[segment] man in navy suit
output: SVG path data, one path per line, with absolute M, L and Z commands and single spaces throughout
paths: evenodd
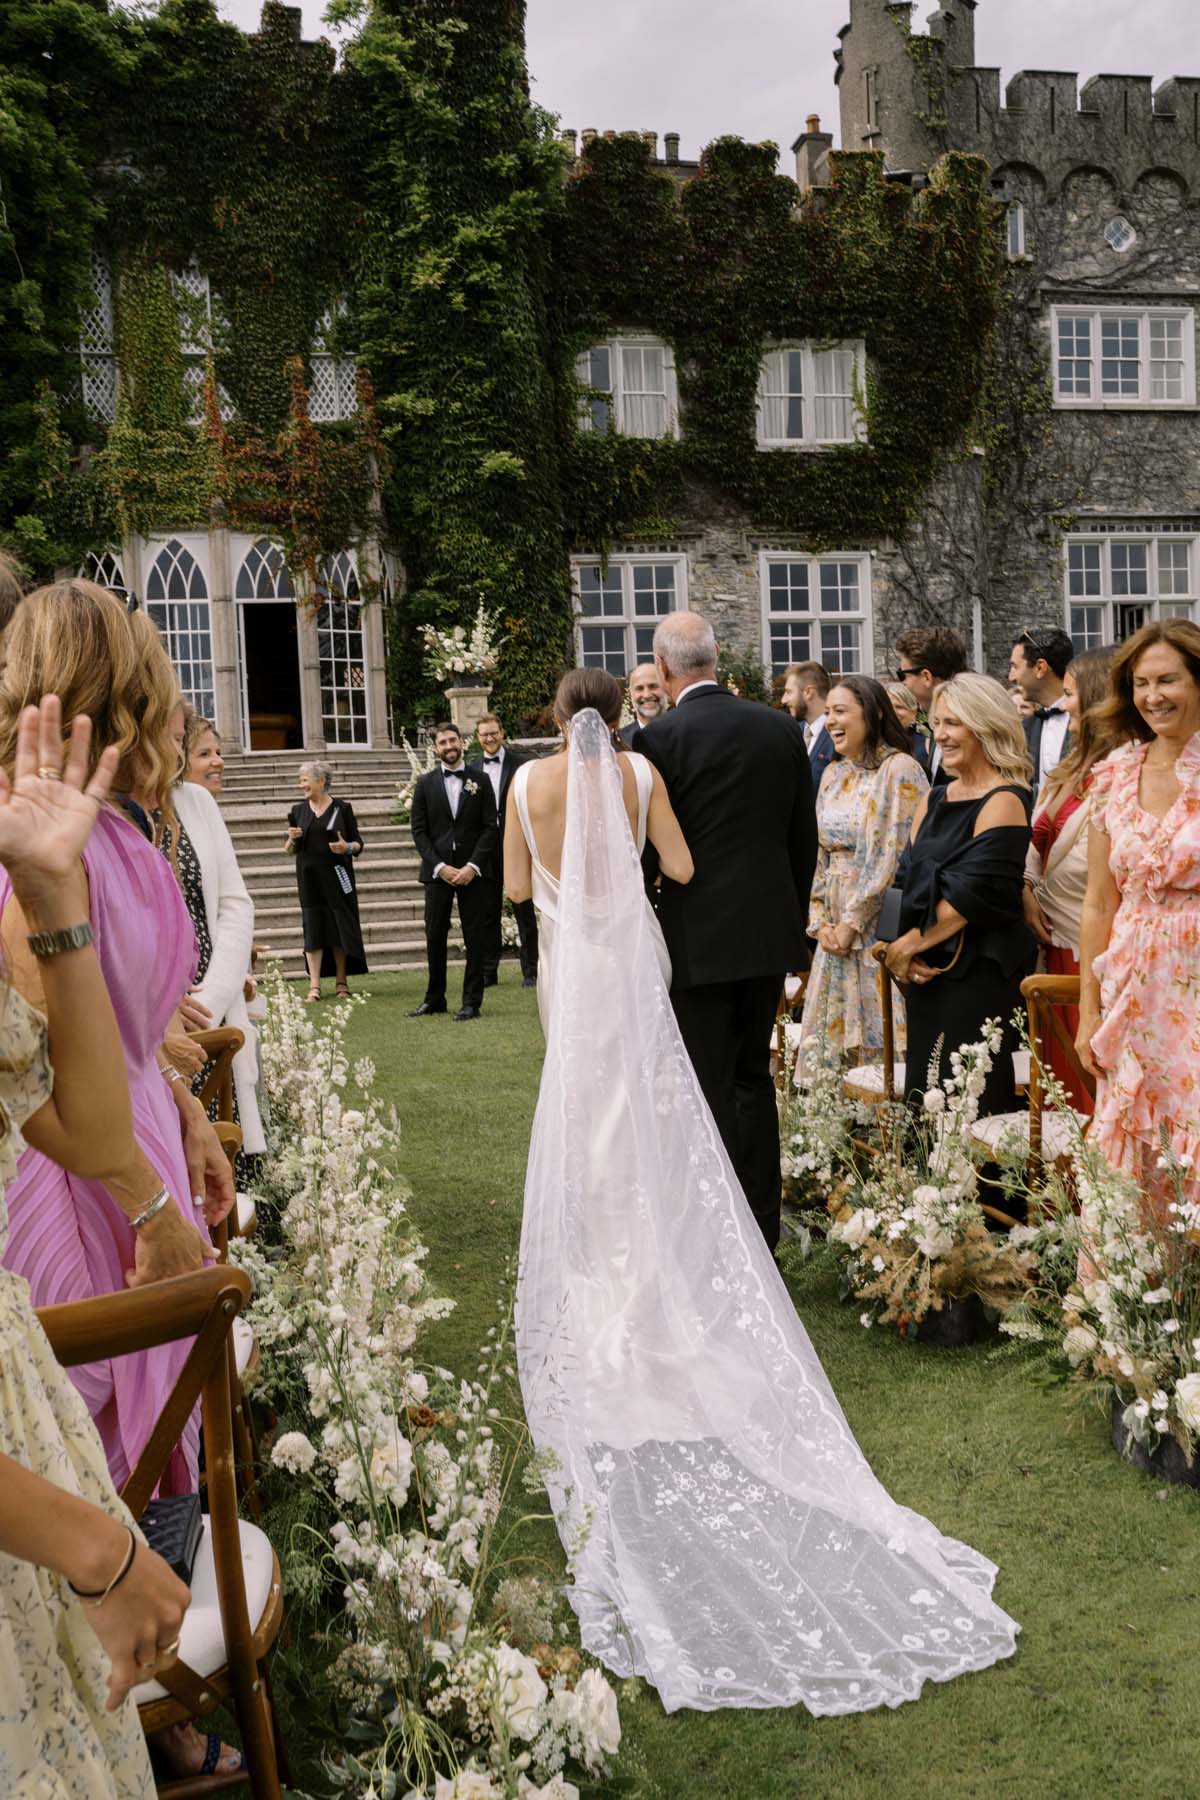
M 835 756 L 834 746 L 825 722 L 825 703 L 832 684 L 831 673 L 820 663 L 813 660 L 789 666 L 785 672 L 782 702 L 784 708 L 803 728 L 806 748 L 809 756 L 814 795 L 819 788 L 824 771 Z

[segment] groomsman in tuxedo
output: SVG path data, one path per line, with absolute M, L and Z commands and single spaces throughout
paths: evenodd
M 914 627 L 896 640 L 900 662 L 894 677 L 905 684 L 920 709 L 931 722 L 933 700 L 938 688 L 957 674 L 965 672 L 968 668 L 966 645 L 960 634 L 949 627 Z M 949 778 L 942 762 L 940 749 L 932 739 L 928 762 L 921 758 L 932 786 L 945 786 Z
M 1065 673 L 1075 654 L 1072 638 L 1060 628 L 1034 631 L 1024 630 L 1014 640 L 1009 670 L 1009 682 L 1018 685 L 1032 709 L 1023 722 L 1027 745 L 1033 766 L 1033 790 L 1034 796 L 1064 755 L 1069 723 L 1063 704 Z
M 810 761 L 814 794 L 818 791 L 823 774 L 835 756 L 834 746 L 826 724 L 825 703 L 833 681 L 830 672 L 819 662 L 807 661 L 789 666 L 785 673 L 782 704 L 801 727 Z
M 434 728 L 434 749 L 439 765 L 418 780 L 412 797 L 411 826 L 414 843 L 421 857 L 420 880 L 424 887 L 428 981 L 424 1000 L 406 1016 L 423 1017 L 447 1012 L 447 944 L 454 903 L 457 899 L 466 957 L 461 1008 L 453 1015 L 456 1021 L 474 1020 L 481 1013 L 491 909 L 486 878 L 492 874 L 499 851 L 496 802 L 490 781 L 465 769 L 463 740 L 456 726 L 447 722 Z
M 659 916 L 672 964 L 671 1000 L 685 1045 L 743 1190 L 769 1246 L 774 1250 L 780 1235 L 781 1191 L 778 1113 L 770 1066 L 772 1030 L 786 972 L 803 966 L 809 893 L 818 850 L 810 761 L 794 722 L 777 711 L 737 697 L 716 680 L 717 647 L 710 624 L 694 612 L 679 612 L 661 621 L 653 639 L 658 669 L 675 706 L 640 732 L 634 744 L 662 773 L 696 868 L 689 886 L 662 881 Z
M 628 724 L 621 727 L 618 736 L 627 747 L 632 748 L 636 733 L 668 710 L 670 702 L 659 676 L 657 666 L 653 662 L 636 666 L 628 678 L 629 701 L 635 718 Z
M 484 878 L 485 890 L 491 907 L 484 976 L 485 987 L 497 984 L 502 945 L 501 929 L 503 904 L 503 849 L 509 788 L 517 768 L 529 758 L 508 747 L 503 725 L 494 714 L 486 714 L 477 723 L 476 734 L 484 755 L 467 763 L 468 770 L 474 777 L 487 779 L 492 788 L 497 807 L 499 846 L 493 873 Z M 537 986 L 538 945 L 536 913 L 532 900 L 514 904 L 514 911 L 518 929 L 523 985 L 528 988 Z

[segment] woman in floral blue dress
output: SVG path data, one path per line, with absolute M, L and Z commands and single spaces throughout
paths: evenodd
M 893 884 L 919 802 L 928 789 L 927 778 L 910 752 L 908 735 L 896 717 L 885 689 L 870 677 L 849 674 L 830 691 L 826 706 L 827 725 L 838 756 L 824 774 L 817 800 L 819 858 L 811 895 L 808 931 L 818 944 L 808 984 L 801 1027 L 801 1060 L 814 1037 L 835 1053 L 872 1059 L 882 1050 L 882 1021 L 875 962 L 870 953 L 877 940 L 875 927 L 884 895 Z

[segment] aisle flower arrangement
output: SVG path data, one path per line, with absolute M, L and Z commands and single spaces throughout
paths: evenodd
M 438 764 L 431 742 L 427 745 L 423 755 L 409 741 L 406 735 L 401 732 L 401 746 L 405 753 L 409 764 L 409 775 L 397 790 L 395 816 L 400 823 L 407 824 L 410 820 L 413 797 L 416 785 L 422 776 L 432 771 Z
M 914 1123 L 905 1107 L 881 1110 L 882 1140 L 876 1156 L 845 1162 L 845 1182 L 830 1195 L 828 1238 L 841 1263 L 843 1290 L 868 1303 L 860 1316 L 862 1325 L 894 1324 L 904 1336 L 950 1302 L 974 1297 L 1004 1314 L 1028 1294 L 1036 1264 L 1035 1233 L 1021 1228 L 1002 1234 L 990 1230 L 980 1202 L 978 1164 L 969 1137 L 986 1076 L 1002 1043 L 999 1025 L 989 1021 L 981 1041 L 951 1054 L 951 1074 L 940 1083 L 931 1069 L 922 1117 Z
M 496 635 L 496 621 L 481 599 L 470 631 L 460 624 L 443 631 L 429 623 L 421 627 L 426 648 L 425 667 L 432 680 L 459 685 L 473 677 L 486 682 L 498 669 L 500 651 L 507 640 Z
M 429 1288 L 425 1250 L 407 1217 L 405 1185 L 391 1172 L 398 1146 L 398 1127 L 370 1097 L 375 1071 L 365 1058 L 352 1069 L 361 1104 L 348 1104 L 347 1007 L 326 1013 L 319 1023 L 275 972 L 262 1048 L 277 1141 L 268 1196 L 276 1208 L 274 1244 L 241 1243 L 237 1255 L 256 1283 L 249 1315 L 262 1352 L 262 1381 L 281 1419 L 270 1461 L 308 1494 L 310 1526 L 294 1532 L 285 1557 L 285 1584 L 324 1607 L 339 1587 L 344 1608 L 329 1630 L 330 1654 L 323 1678 L 345 1724 L 326 1756 L 328 1780 L 347 1793 L 424 1800 L 577 1800 L 580 1779 L 596 1792 L 621 1741 L 616 1696 L 604 1676 L 565 1641 L 565 1605 L 558 1587 L 528 1575 L 506 1575 L 494 1532 L 506 1499 L 538 1477 L 523 1427 L 514 1423 L 510 1326 L 506 1312 L 488 1332 L 470 1379 L 417 1365 L 423 1330 L 453 1307 Z
M 785 1056 L 797 1055 L 797 1066 L 782 1096 L 780 1128 L 782 1177 L 785 1196 L 803 1210 L 825 1208 L 832 1193 L 843 1192 L 853 1155 L 851 1136 L 855 1113 L 845 1097 L 843 1072 L 839 1058 L 826 1054 L 821 1037 L 813 1036 L 801 1047 L 798 1026 L 785 1026 Z

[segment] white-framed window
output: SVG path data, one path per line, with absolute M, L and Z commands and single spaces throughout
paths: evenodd
M 605 562 L 598 558 L 580 557 L 571 560 L 575 597 L 578 653 L 582 666 L 603 668 L 622 679 L 636 666 L 652 658 L 653 636 L 659 620 L 672 611 L 687 607 L 687 564 L 684 555 L 647 554 L 614 555 Z
M 1200 533 L 1159 529 L 1136 532 L 1124 526 L 1103 532 L 1071 534 L 1064 541 L 1065 624 L 1078 652 L 1123 641 L 1149 621 L 1173 616 L 1200 620 Z
M 148 614 L 159 629 L 177 673 L 184 697 L 204 718 L 214 717 L 214 678 L 210 603 L 206 575 L 200 557 L 204 552 L 202 541 L 172 538 L 158 545 L 149 542 L 146 555 L 154 554 L 146 578 L 146 605 Z
M 310 355 L 310 417 L 315 423 L 350 419 L 357 409 L 356 364 L 353 355 L 336 354 L 331 346 L 336 339 L 336 321 L 346 313 L 345 302 L 339 302 L 335 308 L 326 311 L 317 328 Z
M 1020 201 L 1010 201 L 1006 211 L 1006 254 L 1010 261 L 1022 260 L 1027 256 L 1025 208 Z
M 282 547 L 267 538 L 258 538 L 250 544 L 239 566 L 234 589 L 235 599 L 242 601 L 295 599 L 295 594 L 289 567 Z
M 78 578 L 91 582 L 110 591 L 123 601 L 128 601 L 129 594 L 120 553 L 114 550 L 88 552 L 78 572 Z
M 114 339 L 113 287 L 110 267 L 99 251 L 93 248 L 90 259 L 90 293 L 80 313 L 80 352 L 84 409 L 91 418 L 109 423 L 115 418 L 117 394 L 117 368 Z
M 861 395 L 865 369 L 865 345 L 860 339 L 825 345 L 809 341 L 772 346 L 765 353 L 761 364 L 757 395 L 757 441 L 761 448 L 807 448 L 854 442 L 865 435 L 857 395 Z
M 623 435 L 650 438 L 679 436 L 677 383 L 673 351 L 667 343 L 653 336 L 624 334 L 580 352 L 576 359 L 576 376 L 581 386 L 589 391 L 580 397 L 578 423 L 580 430 L 599 431 L 615 430 Z
M 366 656 L 359 588 L 353 552 L 343 551 L 321 563 L 316 590 L 320 604 L 317 616 L 319 672 L 324 740 L 328 745 L 346 747 L 369 745 Z
M 871 623 L 871 565 L 869 553 L 853 552 L 814 556 L 787 551 L 761 551 L 759 560 L 762 608 L 764 661 L 774 675 L 793 663 L 812 660 L 822 663 L 832 674 L 870 673 L 873 666 Z
M 184 271 L 170 273 L 170 283 L 179 318 L 180 347 L 183 358 L 183 379 L 191 423 L 198 424 L 203 420 L 203 391 L 206 363 L 213 350 L 212 295 L 208 276 L 193 262 Z
M 1057 307 L 1052 309 L 1055 402 L 1059 407 L 1168 407 L 1196 405 L 1195 314 L 1191 308 L 1097 308 Z

